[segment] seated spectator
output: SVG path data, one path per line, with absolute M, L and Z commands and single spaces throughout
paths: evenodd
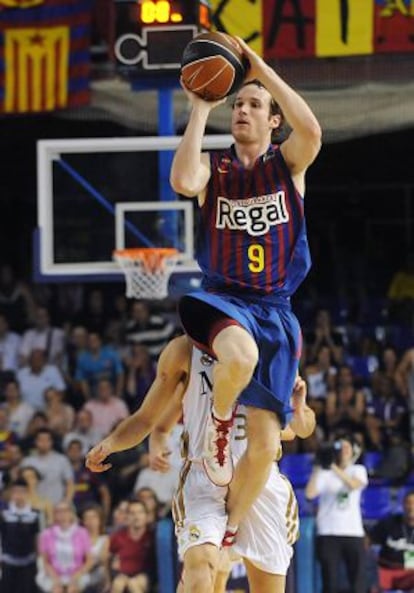
M 100 439 L 108 435 L 116 424 L 121 420 L 128 417 L 129 413 L 128 409 L 124 401 L 114 395 L 111 382 L 107 379 L 99 379 L 97 386 L 96 398 L 92 399 L 85 404 L 84 409 L 89 411 L 92 416 L 92 427 L 98 434 Z
M 46 414 L 42 411 L 36 411 L 33 415 L 27 427 L 26 434 L 24 439 L 20 440 L 21 447 L 26 453 L 30 454 L 34 449 L 36 436 L 39 430 L 44 428 L 48 429 L 48 420 Z
M 4 392 L 5 402 L 5 406 L 4 406 L 8 413 L 9 423 L 9 429 L 15 433 L 19 439 L 23 438 L 25 435 L 30 421 L 34 414 L 34 408 L 29 404 L 22 401 L 18 382 L 14 379 L 10 379 L 5 385 Z
M 378 373 L 372 383 L 372 392 L 369 398 L 366 408 L 366 424 L 370 445 L 374 449 L 379 450 L 386 448 L 389 443 L 390 435 L 394 432 L 404 433 L 408 440 L 408 427 L 406 423 L 406 418 L 408 413 L 407 402 L 395 392 L 393 380 L 384 374 Z
M 317 353 L 322 345 L 330 348 L 335 364 L 341 364 L 343 359 L 344 339 L 343 334 L 333 327 L 330 312 L 324 308 L 317 311 L 314 326 L 314 330 L 308 333 L 306 337 L 306 342 L 309 348 L 309 359 L 312 360 L 316 359 Z
M 147 525 L 148 519 L 145 505 L 138 501 L 129 501 L 128 506 L 128 526 L 118 530 L 110 535 L 110 552 L 116 559 L 118 568 L 115 572 L 112 583 L 111 593 L 148 593 L 154 577 L 155 559 L 155 550 L 154 535 Z
M 27 285 L 17 279 L 13 270 L 10 265 L 2 265 L 0 268 L 0 311 L 7 319 L 13 331 L 20 332 L 26 329 L 30 319 L 34 316 L 34 299 Z
M 88 333 L 85 327 L 81 326 L 75 326 L 70 331 L 66 344 L 65 356 L 62 367 L 64 376 L 67 386 L 68 400 L 77 411 L 84 403 L 84 396 L 79 381 L 75 378 L 79 355 L 87 350 Z
M 126 500 L 121 500 L 114 508 L 112 513 L 112 517 L 109 526 L 112 533 L 117 531 L 117 530 L 128 526 L 128 508 L 129 502 Z
M 336 369 L 332 362 L 331 350 L 327 345 L 322 345 L 318 351 L 315 361 L 305 367 L 304 377 L 307 383 L 308 387 L 307 403 L 314 411 L 316 415 L 318 425 L 325 425 L 325 415 L 326 401 L 328 392 L 332 390 L 335 384 Z
M 407 398 L 414 398 L 414 347 L 409 349 L 404 353 L 402 358 L 400 362 L 397 367 L 395 375 L 395 379 L 399 390 L 402 395 Z
M 331 433 L 341 431 L 365 434 L 364 422 L 365 412 L 365 396 L 363 391 L 356 389 L 353 382 L 353 377 L 351 369 L 347 365 L 342 365 L 338 371 L 335 391 L 330 392 L 327 397 L 326 414 L 327 427 Z
M 133 412 L 139 408 L 149 388 L 152 384 L 155 377 L 155 368 L 152 360 L 146 347 L 142 345 L 136 344 L 130 347 L 130 355 L 125 359 L 126 371 L 126 377 L 125 390 L 126 398 L 130 411 Z
M 8 452 L 9 446 L 17 442 L 17 438 L 16 434 L 12 432 L 9 428 L 9 419 L 7 409 L 0 407 L 0 469 L 5 469 L 8 465 Z
M 140 344 L 146 347 L 152 359 L 156 360 L 164 347 L 173 336 L 175 329 L 175 324 L 159 315 L 155 315 L 151 313 L 149 303 L 142 301 L 132 301 L 130 315 L 125 327 L 125 336 L 128 344 Z
M 96 473 L 92 473 L 85 465 L 85 455 L 81 441 L 74 439 L 69 442 L 65 451 L 68 458 L 71 464 L 74 476 L 74 493 L 73 502 L 78 513 L 81 513 L 84 508 L 93 504 L 98 504 L 102 506 L 105 522 L 109 517 L 111 502 L 111 496 L 104 476 Z
M 87 530 L 89 534 L 91 542 L 91 552 L 93 564 L 89 574 L 90 578 L 87 588 L 87 593 L 104 593 L 108 591 L 110 583 L 109 580 L 109 569 L 108 565 L 109 557 L 109 536 L 105 534 L 105 523 L 103 509 L 98 505 L 91 505 L 85 507 L 81 515 L 82 524 Z
M 35 593 L 36 555 L 36 538 L 39 531 L 39 515 L 30 505 L 27 485 L 24 480 L 17 480 L 11 484 L 9 504 L 7 508 L 0 512 L 0 538 L 2 550 L 0 589 L 2 593 Z
M 372 380 L 375 381 L 375 377 L 379 374 L 384 375 L 390 379 L 395 383 L 395 388 L 398 389 L 396 382 L 396 372 L 398 367 L 399 361 L 399 357 L 397 351 L 393 346 L 387 345 L 381 350 L 379 357 L 379 365 L 377 370 L 375 370 L 372 376 Z
M 10 330 L 7 319 L 4 315 L 0 314 L 0 372 L 11 371 L 14 373 L 17 372 L 19 365 L 19 352 L 21 341 L 20 335 Z
M 380 520 L 368 533 L 370 542 L 380 546 L 378 557 L 379 584 L 382 590 L 409 590 L 414 588 L 414 573 L 413 552 L 414 530 L 414 490 L 405 494 L 402 514 L 393 514 Z
M 39 538 L 40 566 L 36 579 L 36 583 L 42 593 L 82 593 L 90 582 L 89 572 L 93 563 L 91 552 L 91 541 L 87 530 L 77 524 L 75 511 L 69 502 L 63 501 L 54 506 L 54 524 L 42 531 Z
M 108 319 L 108 312 L 105 306 L 104 296 L 102 290 L 94 287 L 89 293 L 86 299 L 86 303 L 82 310 L 76 318 L 77 323 L 87 328 L 89 332 L 96 332 L 102 335 L 104 334 Z
M 71 406 L 64 402 L 64 393 L 51 387 L 44 392 L 45 405 L 44 411 L 48 419 L 48 424 L 51 430 L 60 437 L 62 437 L 72 429 L 75 415 L 74 410 Z
M 17 443 L 12 444 L 8 445 L 7 450 L 7 464 L 4 468 L 3 473 L 3 482 L 7 485 L 15 481 L 20 479 L 20 466 L 24 457 L 23 452 L 21 446 Z
M 100 438 L 99 433 L 93 428 L 93 417 L 91 411 L 85 408 L 83 408 L 77 412 L 75 419 L 75 423 L 72 431 L 68 432 L 63 439 L 63 449 L 66 449 L 70 441 L 74 440 L 78 440 L 82 443 L 84 455 L 89 451 L 90 447 L 91 448 L 99 442 Z
M 387 295 L 390 303 L 389 308 L 389 314 L 391 319 L 399 323 L 412 325 L 414 320 L 414 253 L 408 253 L 404 265 L 398 270 L 395 273 L 391 280 Z
M 20 477 L 27 483 L 29 495 L 29 501 L 32 508 L 39 512 L 40 524 L 42 529 L 52 524 L 53 518 L 53 505 L 50 499 L 46 496 L 39 494 L 39 484 L 42 478 L 42 476 L 36 468 L 31 466 L 26 466 L 19 469 Z
M 45 359 L 48 364 L 59 366 L 62 364 L 64 351 L 65 339 L 64 331 L 60 328 L 52 327 L 50 323 L 49 311 L 43 306 L 36 307 L 35 318 L 35 323 L 34 327 L 24 332 L 20 349 L 21 364 L 25 365 L 29 364 L 31 353 L 35 350 L 41 350 L 45 352 Z
M 114 386 L 115 394 L 119 397 L 123 395 L 124 377 L 123 367 L 119 355 L 111 348 L 107 346 L 103 346 L 101 337 L 98 333 L 90 332 L 88 339 L 87 350 L 80 353 L 78 357 L 75 378 L 79 382 L 85 400 L 95 397 L 98 383 L 102 379 L 106 379 Z
M 143 488 L 148 488 L 153 491 L 160 504 L 159 512 L 159 516 L 165 516 L 171 509 L 172 499 L 177 489 L 179 480 L 179 470 L 171 465 L 169 470 L 165 472 L 156 471 L 148 467 L 141 469 L 136 480 L 134 488 L 134 493 Z
M 144 486 L 134 491 L 134 499 L 144 503 L 147 510 L 148 521 L 148 525 L 154 530 L 158 520 L 162 517 L 162 508 L 156 494 L 152 488 Z
M 36 410 L 43 410 L 45 405 L 44 393 L 47 388 L 52 387 L 60 391 L 64 391 L 66 387 L 62 376 L 57 366 L 46 363 L 46 356 L 43 350 L 35 349 L 30 352 L 28 365 L 21 368 L 17 374 L 17 378 L 22 396 L 22 400 L 29 404 Z
M 22 467 L 29 466 L 34 466 L 42 477 L 39 486 L 39 493 L 50 498 L 53 504 L 57 504 L 64 499 L 71 503 L 73 496 L 74 484 L 73 470 L 66 456 L 59 453 L 53 449 L 53 435 L 50 429 L 44 428 L 38 431 L 35 440 L 35 448 L 31 455 L 23 460 Z

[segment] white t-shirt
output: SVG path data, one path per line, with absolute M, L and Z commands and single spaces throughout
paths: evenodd
M 351 489 L 331 470 L 321 470 L 318 474 L 316 480 L 316 489 L 319 496 L 319 502 L 316 520 L 317 532 L 318 535 L 331 535 L 361 537 L 364 535 L 364 530 L 362 520 L 360 500 L 361 496 L 361 492 L 368 482 L 367 472 L 365 466 L 358 464 L 347 466 L 344 471 L 350 477 L 358 479 L 363 485 L 360 489 Z

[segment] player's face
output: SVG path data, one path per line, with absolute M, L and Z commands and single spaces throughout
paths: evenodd
M 249 84 L 241 88 L 235 100 L 232 115 L 232 134 L 237 142 L 242 143 L 262 142 L 266 137 L 270 140 L 272 130 L 279 126 L 280 120 L 280 116 L 270 114 L 270 109 L 271 95 L 266 89 L 260 88 L 253 84 Z

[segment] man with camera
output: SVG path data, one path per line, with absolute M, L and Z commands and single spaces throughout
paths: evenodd
M 344 561 L 351 593 L 365 593 L 365 566 L 364 533 L 360 503 L 361 491 L 366 487 L 368 480 L 366 468 L 362 465 L 354 463 L 360 455 L 361 449 L 351 436 L 343 436 L 327 448 L 323 448 L 317 456 L 315 465 L 305 491 L 307 499 L 319 498 L 319 502 L 316 523 L 317 538 L 316 543 L 317 556 L 321 566 L 323 593 L 337 593 L 339 589 L 338 578 L 338 565 Z

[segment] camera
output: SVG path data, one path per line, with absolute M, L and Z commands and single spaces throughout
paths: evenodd
M 342 447 L 341 441 L 338 440 L 332 443 L 322 443 L 315 455 L 315 465 L 321 466 L 323 470 L 324 469 L 329 469 L 333 462 L 334 463 L 338 464 L 340 460 L 340 455 Z

